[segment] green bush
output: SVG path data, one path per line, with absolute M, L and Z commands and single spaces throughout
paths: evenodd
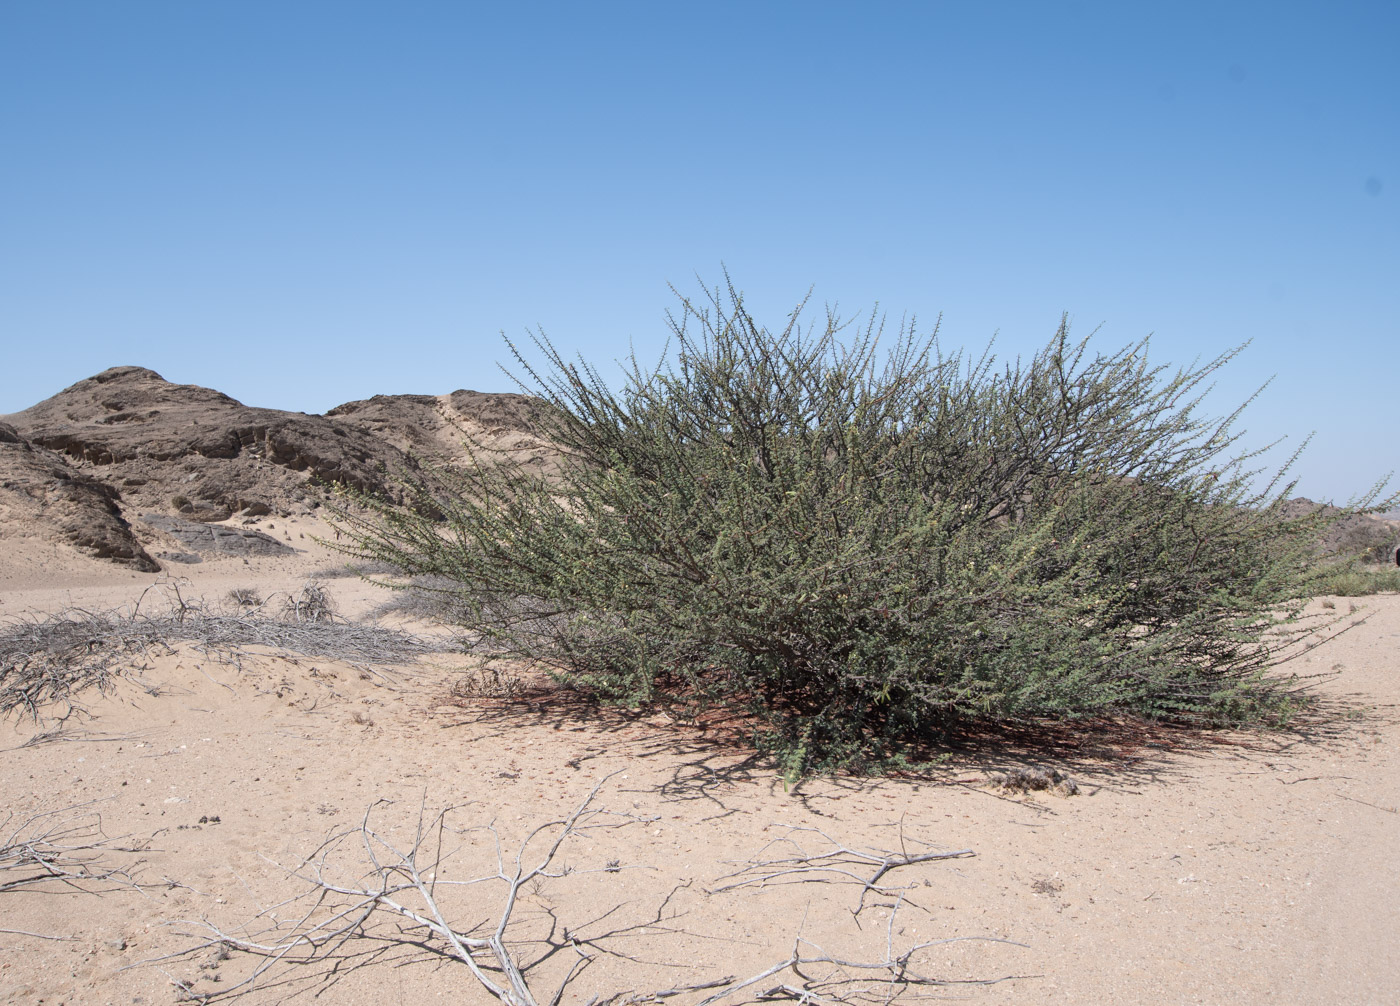
M 1316 583 L 1312 585 L 1312 593 L 1316 595 L 1355 596 L 1400 592 L 1400 568 L 1369 563 L 1353 561 L 1327 565 Z
M 789 777 L 838 768 L 871 768 L 926 751 L 953 730 L 999 722 L 1123 713 L 1211 722 L 1276 720 L 1292 707 L 1290 684 L 1263 674 L 1307 629 L 1299 600 L 1317 574 L 1309 552 L 1324 517 L 1284 518 L 1279 475 L 1264 493 L 1252 491 L 1251 454 L 1238 452 L 1232 422 L 1198 415 L 1204 382 L 1239 351 L 1175 374 L 1146 362 L 1146 341 L 1103 356 L 1070 339 L 1066 323 L 1032 360 L 996 367 L 989 353 L 970 359 L 903 325 L 886 348 L 877 318 L 854 330 L 834 317 L 804 329 L 801 305 L 776 334 L 753 321 L 732 286 L 671 316 L 675 360 L 648 370 L 632 358 L 618 393 L 587 362 L 568 363 L 543 336 L 534 340 L 549 368 L 536 371 L 510 346 L 548 409 L 540 420 L 566 457 L 553 477 L 478 453 L 475 464 L 409 479 L 407 507 L 361 497 L 337 513 L 357 557 L 451 582 L 449 603 L 485 652 L 532 661 L 605 700 L 698 718 L 715 711 L 743 716 Z

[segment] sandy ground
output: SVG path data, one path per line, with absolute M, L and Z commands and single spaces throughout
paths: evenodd
M 213 928 L 245 937 L 296 921 L 306 884 L 292 876 L 330 835 L 349 835 L 320 861 L 331 882 L 353 883 L 367 868 L 357 828 L 375 801 L 370 824 L 387 844 L 406 849 L 422 815 L 456 807 L 419 860 L 428 871 L 438 845 L 452 854 L 434 870 L 443 915 L 464 931 L 495 925 L 503 884 L 449 885 L 494 872 L 497 840 L 508 864 L 531 828 L 566 815 L 604 778 L 593 807 L 608 810 L 559 849 L 556 876 L 525 884 L 508 932 L 542 1003 L 586 953 L 559 1001 L 573 1003 L 757 973 L 786 958 L 800 935 L 805 953 L 871 961 L 938 939 L 914 957 L 914 969 L 949 982 L 923 994 L 978 1003 L 1400 1003 L 1400 718 L 1400 596 L 1366 598 L 1371 620 L 1298 661 L 1300 672 L 1335 672 L 1319 685 L 1332 717 L 1311 730 L 1269 735 L 1118 734 L 1097 744 L 972 750 L 923 778 L 815 780 L 789 792 L 765 763 L 659 718 L 637 719 L 557 701 L 499 701 L 462 695 L 467 660 L 445 652 L 402 667 L 376 667 L 261 651 L 232 664 L 183 645 L 135 658 L 111 693 L 82 695 L 83 711 L 62 722 L 9 717 L 0 724 L 0 813 L 5 839 L 37 814 L 57 812 L 22 834 L 97 813 L 113 842 L 95 866 L 124 868 L 126 879 L 0 890 L 0 1002 L 31 1004 L 175 1003 L 185 993 L 236 992 L 248 1003 L 492 1003 L 469 971 L 411 928 L 377 916 L 325 960 L 275 965 L 244 987 L 260 959 L 200 945 Z M 0 550 L 0 616 L 131 603 L 158 579 L 87 560 L 61 546 Z M 902 867 L 883 878 L 890 892 L 867 894 L 844 873 L 792 875 L 723 892 L 743 862 L 830 850 L 824 837 L 853 849 L 970 852 Z M 312 520 L 292 525 L 297 557 L 212 561 L 182 569 L 184 595 L 216 601 L 236 587 L 295 592 L 310 572 L 341 561 L 311 541 Z M 1022 765 L 1060 769 L 1080 786 L 1075 796 L 1007 791 L 990 784 L 995 773 Z M 382 599 L 379 589 L 351 578 L 325 581 L 345 615 L 358 616 Z M 724 1000 L 751 1003 L 789 971 Z M 663 1000 L 696 1004 L 705 992 Z

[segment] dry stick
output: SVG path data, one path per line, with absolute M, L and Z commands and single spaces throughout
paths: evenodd
M 33 815 L 11 828 L 14 815 L 7 816 L 0 826 L 8 835 L 0 838 L 0 893 L 54 879 L 72 887 L 84 882 L 112 882 L 139 888 L 126 869 L 118 867 L 94 868 L 100 857 L 107 852 L 136 853 L 142 849 L 120 844 L 124 838 L 109 838 L 103 833 L 101 815 L 86 810 L 101 801 L 95 800 Z M 5 878 L 9 870 L 18 875 Z
M 1336 793 L 1335 795 L 1341 798 L 1377 809 L 1387 813 L 1394 814 L 1400 813 L 1400 810 L 1393 806 L 1388 807 L 1357 798 L 1348 796 L 1344 794 Z
M 632 997 L 626 1001 L 630 1003 L 638 1003 L 653 999 L 662 999 L 699 991 L 726 986 L 738 980 L 736 976 L 731 975 L 723 978 L 691 984 L 653 992 L 642 998 Z
M 915 853 L 877 853 L 851 849 L 819 829 L 803 826 L 781 825 L 789 834 L 767 844 L 766 849 L 780 842 L 794 846 L 800 855 L 775 859 L 751 861 L 741 869 L 718 879 L 723 880 L 755 873 L 735 883 L 712 889 L 711 894 L 746 886 L 762 886 L 785 877 L 813 874 L 817 876 L 789 882 L 819 882 L 820 875 L 831 874 L 848 877 L 861 884 L 861 900 L 854 914 L 859 914 L 869 891 L 897 895 L 886 928 L 886 952 L 884 960 L 860 962 L 835 957 L 799 935 L 788 958 L 743 981 L 731 981 L 722 990 L 700 1002 L 697 1006 L 711 1006 L 735 993 L 788 970 L 816 964 L 828 964 L 840 971 L 885 972 L 886 1002 L 910 985 L 944 985 L 944 981 L 912 972 L 910 962 L 917 953 L 931 947 L 966 941 L 993 942 L 1025 946 L 1010 940 L 992 937 L 958 937 L 920 943 L 897 955 L 894 951 L 894 926 L 908 888 L 897 889 L 880 886 L 879 881 L 888 872 L 904 865 L 971 856 L 973 850 Z M 836 993 L 827 999 L 814 988 L 781 983 L 761 993 L 764 998 L 786 993 L 805 1003 L 850 1003 L 855 992 Z M 797 832 L 812 832 L 830 843 L 835 850 L 815 856 L 808 855 L 790 835 Z M 876 867 L 869 880 L 844 866 L 852 862 Z M 854 979 L 830 977 L 818 980 L 817 987 L 847 983 Z M 803 956 L 803 945 L 812 947 L 817 953 Z M 899 840 L 904 845 L 902 826 Z
M 828 954 L 819 946 L 799 936 L 795 939 L 792 954 L 786 959 L 745 980 L 734 983 L 724 990 L 701 1001 L 697 1006 L 713 1006 L 734 993 L 780 973 L 786 969 L 821 963 L 829 964 L 841 969 L 889 972 L 888 984 L 921 985 L 945 985 L 945 981 L 913 973 L 907 969 L 912 956 L 922 950 L 951 943 L 972 941 L 1001 943 L 1023 947 L 1027 945 L 1010 940 L 992 937 L 957 937 L 916 944 L 900 955 L 881 961 L 863 962 L 834 957 Z M 809 1001 L 818 1001 L 812 989 L 800 989 L 784 984 L 770 991 L 784 990 L 795 993 Z M 811 956 L 803 956 L 801 950 L 803 944 L 813 947 L 819 953 Z M 844 1003 L 851 1001 L 847 995 L 835 995 L 832 1001 Z
M 399 850 L 371 827 L 371 814 L 384 800 L 372 804 L 357 827 L 329 836 L 291 875 L 310 884 L 311 905 L 291 922 L 277 921 L 266 931 L 288 935 L 268 941 L 228 934 L 207 921 L 195 922 L 213 937 L 188 950 L 139 963 L 152 964 L 214 946 L 245 951 L 265 958 L 246 980 L 201 998 L 223 997 L 252 984 L 278 963 L 306 955 L 305 960 L 324 959 L 351 938 L 364 934 L 363 926 L 379 909 L 387 910 L 446 942 L 455 958 L 465 963 L 480 985 L 506 1006 L 539 1006 L 522 969 L 506 945 L 507 930 L 522 887 L 539 878 L 557 878 L 576 872 L 613 872 L 615 867 L 592 871 L 552 867 L 564 842 L 609 812 L 591 805 L 613 773 L 599 781 L 568 817 L 537 826 L 523 839 L 509 865 L 494 824 L 486 827 L 495 840 L 496 872 L 466 881 L 440 880 L 437 875 L 446 857 L 441 845 L 448 808 L 429 820 L 424 802 L 420 802 L 418 824 L 411 846 Z M 908 987 L 949 984 L 911 970 L 913 956 L 929 948 L 967 940 L 1024 945 L 993 937 L 960 937 L 919 943 L 896 955 L 894 948 L 894 922 L 906 900 L 900 890 L 887 926 L 884 960 L 856 961 L 834 956 L 799 935 L 789 957 L 742 981 L 731 976 L 625 999 L 632 1004 L 716 988 L 699 1006 L 710 1006 L 788 970 L 824 963 L 834 969 L 823 978 L 805 979 L 807 989 L 786 982 L 772 987 L 765 995 L 783 993 L 810 1003 L 850 1003 L 873 990 L 849 987 L 860 982 L 850 972 L 878 973 L 888 1001 Z M 813 831 L 834 845 L 837 851 L 814 857 L 793 857 L 750 864 L 763 872 L 723 890 L 805 872 L 843 875 L 860 883 L 863 900 L 867 891 L 896 892 L 878 883 L 886 873 L 900 866 L 968 855 L 972 852 L 879 854 L 849 849 L 816 829 L 792 827 L 790 831 Z M 468 886 L 490 881 L 506 883 L 505 899 L 488 937 L 470 937 L 447 921 L 435 896 L 437 885 Z M 356 836 L 370 862 L 376 885 L 344 886 L 327 877 L 331 855 Z M 548 1003 L 557 1006 L 572 978 L 593 959 L 566 930 L 565 938 L 580 955 Z M 531 860 L 531 842 L 555 828 L 554 839 Z M 305 892 L 258 914 L 273 919 L 284 906 L 304 902 Z M 840 865 L 851 860 L 875 870 L 870 879 Z M 426 909 L 413 908 L 402 899 L 404 894 L 417 894 Z
M 897 889 L 879 886 L 879 880 L 893 869 L 918 863 L 972 857 L 976 853 L 970 849 L 943 852 L 933 851 L 921 853 L 874 853 L 848 848 L 819 829 L 803 826 L 778 825 L 788 829 L 788 835 L 769 843 L 769 847 L 780 842 L 791 844 L 800 855 L 768 860 L 749 861 L 741 869 L 716 879 L 720 881 L 741 877 L 745 878 L 728 885 L 710 889 L 710 893 L 715 894 L 746 886 L 764 886 L 785 877 L 801 876 L 806 879 L 791 882 L 819 882 L 819 878 L 810 875 L 833 874 L 848 877 L 862 885 L 862 893 L 857 913 L 864 908 L 866 895 L 871 891 L 881 894 L 893 894 Z M 833 851 L 814 856 L 808 854 L 789 836 L 797 832 L 808 832 L 818 835 L 835 847 Z M 875 871 L 868 879 L 854 872 L 847 864 L 853 866 L 862 864 L 875 867 Z
M 27 936 L 45 940 L 60 941 L 76 941 L 79 939 L 74 936 L 55 936 L 14 929 L 0 929 L 0 933 Z
M 27 740 L 13 748 L 3 750 L 21 750 L 49 743 L 66 742 L 100 743 L 109 742 L 128 742 L 139 739 L 142 735 L 138 733 L 130 733 L 103 735 L 80 730 L 69 732 L 59 729 L 55 729 L 34 734 Z
M 560 877 L 572 871 L 552 872 L 550 867 L 564 841 L 586 826 L 588 819 L 606 812 L 591 809 L 592 801 L 616 772 L 602 778 L 568 817 L 537 826 L 524 838 L 509 869 L 497 843 L 497 873 L 466 882 L 440 882 L 467 885 L 498 879 L 507 883 L 506 897 L 493 932 L 485 938 L 472 938 L 456 930 L 444 917 L 434 894 L 442 856 L 440 847 L 426 878 L 417 862 L 429 832 L 441 829 L 449 807 L 425 826 L 425 806 L 420 803 L 419 823 L 413 845 L 402 851 L 370 827 L 371 814 L 384 800 L 370 806 L 357 829 L 332 835 L 302 864 L 311 866 L 310 875 L 289 871 L 292 875 L 310 883 L 316 895 L 308 909 L 290 925 L 292 937 L 281 941 L 263 942 L 226 933 L 206 921 L 188 922 L 212 932 L 212 938 L 190 949 L 139 963 L 148 964 L 186 955 L 216 944 L 266 957 L 246 980 L 217 993 L 225 996 L 256 981 L 271 968 L 302 950 L 326 955 L 355 935 L 377 909 L 387 909 L 443 939 L 485 989 L 506 1006 L 539 1006 L 504 939 L 521 887 L 538 877 Z M 357 833 L 380 884 L 376 887 L 345 887 L 326 878 L 327 858 L 344 840 Z M 534 865 L 524 862 L 532 840 L 554 827 L 560 832 Z M 334 909 L 328 919 L 312 922 L 329 895 L 352 899 Z M 506 979 L 503 985 L 487 974 L 477 955 L 487 952 Z M 426 907 L 426 912 L 415 910 L 398 897 L 415 891 Z M 259 914 L 271 917 L 278 909 L 303 899 L 302 894 Z M 564 983 L 587 961 L 585 954 L 585 961 L 575 964 Z M 563 993 L 563 984 L 551 1001 L 557 1004 Z

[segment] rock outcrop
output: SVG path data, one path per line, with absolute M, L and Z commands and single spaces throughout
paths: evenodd
M 392 472 L 414 466 L 399 448 L 357 426 L 325 417 L 247 406 L 211 388 L 169 383 L 154 372 L 140 367 L 115 367 L 78 383 L 28 409 L 4 418 L 31 442 L 66 455 L 83 471 L 117 489 L 123 497 L 145 509 L 178 511 L 197 520 L 216 521 L 251 507 L 257 512 L 280 508 L 309 495 L 308 482 L 343 483 L 365 491 L 393 494 Z
M 1318 548 L 1321 553 L 1341 557 L 1359 557 L 1368 562 L 1392 562 L 1395 550 L 1400 544 L 1400 521 L 1388 515 L 1362 514 L 1343 515 L 1341 508 L 1328 504 L 1319 504 L 1303 496 L 1285 501 L 1281 508 L 1283 514 L 1288 517 L 1300 517 L 1321 511 L 1325 517 L 1335 518 L 1335 522 L 1328 526 L 1319 541 Z
M 413 395 L 376 395 L 372 399 L 348 402 L 330 410 L 326 416 L 358 427 L 415 456 L 453 462 L 464 462 L 469 454 L 463 444 L 469 440 L 487 454 L 511 459 L 534 469 L 553 470 L 560 453 L 542 434 L 548 405 L 539 399 L 519 394 L 489 393 L 460 390 L 441 396 Z
M 205 387 L 170 383 L 149 369 L 127 366 L 102 371 L 23 411 L 0 419 L 0 469 L 0 522 L 77 545 L 93 555 L 153 572 L 161 567 L 142 544 L 143 540 L 168 562 L 193 562 L 215 554 L 274 555 L 289 551 L 281 542 L 247 528 L 219 526 L 236 514 L 246 519 L 316 505 L 331 482 L 395 498 L 395 474 L 417 470 L 418 458 L 459 463 L 469 456 L 462 443 L 469 438 L 490 456 L 510 459 L 545 472 L 552 471 L 560 455 L 541 434 L 547 404 L 528 396 L 457 391 L 447 395 L 383 395 L 342 405 L 323 416 L 246 406 L 225 394 Z
M 73 470 L 59 454 L 32 443 L 12 426 L 0 422 L 0 538 L 22 535 L 37 535 L 65 542 L 97 558 L 109 560 L 146 572 L 159 571 L 160 565 L 149 555 L 122 514 L 119 493 L 109 485 L 82 472 Z
M 262 532 L 218 524 L 208 524 L 163 514 L 146 513 L 141 516 L 141 521 L 174 539 L 187 551 L 170 557 L 174 561 L 189 562 L 191 552 L 196 557 L 213 554 L 252 556 L 287 555 L 295 553 L 295 549 Z

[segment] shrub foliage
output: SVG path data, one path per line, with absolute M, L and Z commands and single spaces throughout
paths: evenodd
M 775 332 L 756 323 L 731 284 L 669 316 L 675 354 L 652 369 L 631 358 L 618 392 L 587 362 L 569 363 L 542 334 L 534 340 L 548 367 L 532 368 L 511 344 L 532 392 L 552 406 L 540 419 L 565 456 L 560 471 L 546 475 L 481 453 L 466 467 L 439 466 L 409 482 L 408 507 L 360 496 L 337 512 L 354 554 L 448 586 L 450 606 L 485 651 L 546 666 L 563 680 L 616 703 L 661 706 L 684 718 L 720 711 L 743 715 L 789 775 L 889 763 L 972 724 L 1124 713 L 1214 722 L 1286 716 L 1291 684 L 1263 673 L 1309 629 L 1300 609 L 1315 567 L 1308 552 L 1323 517 L 1285 518 L 1280 476 L 1259 493 L 1233 422 L 1199 415 L 1207 380 L 1239 350 L 1178 372 L 1148 364 L 1146 341 L 1105 355 L 1071 338 L 1066 323 L 1033 359 L 997 366 L 988 352 L 972 359 L 905 325 L 884 341 L 878 317 L 857 328 L 833 316 L 804 327 L 804 303 Z

